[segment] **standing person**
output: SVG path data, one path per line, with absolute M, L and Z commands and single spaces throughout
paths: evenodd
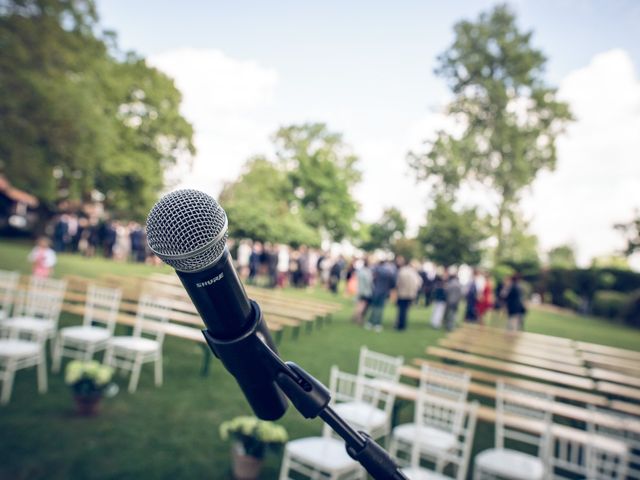
M 407 324 L 408 311 L 412 303 L 416 298 L 422 284 L 422 279 L 414 267 L 401 256 L 399 256 L 397 263 L 399 267 L 396 285 L 397 300 L 398 314 L 395 326 L 396 330 L 401 331 L 405 329 Z
M 479 296 L 479 300 L 477 304 L 477 311 L 478 319 L 479 323 L 483 323 L 483 318 L 486 312 L 492 308 L 493 302 L 493 287 L 490 276 L 487 272 L 484 272 L 484 285 L 482 290 Z
M 277 286 L 281 288 L 285 287 L 287 282 L 287 278 L 289 274 L 289 265 L 290 263 L 289 248 L 287 245 L 281 244 L 278 249 L 277 258 Z
M 262 244 L 256 241 L 253 245 L 252 251 L 250 255 L 249 262 L 249 270 L 248 283 L 255 284 L 257 278 L 258 272 L 260 265 L 260 259 L 262 252 Z
M 445 271 L 442 277 L 440 275 L 436 275 L 433 285 L 433 301 L 434 305 L 431 317 L 431 324 L 433 328 L 440 329 L 442 325 L 443 318 L 446 310 L 446 298 L 445 285 L 448 278 L 446 271 Z
M 113 258 L 114 245 L 115 245 L 117 237 L 116 229 L 114 225 L 111 221 L 106 221 L 103 225 L 103 231 L 102 242 L 104 253 L 105 258 Z
M 333 264 L 330 269 L 329 282 L 329 289 L 332 293 L 337 294 L 338 292 L 338 288 L 342 273 L 342 270 L 344 266 L 344 260 L 341 255 Z
M 278 283 L 278 251 L 276 246 L 272 245 L 267 252 L 267 265 L 269 282 L 268 285 L 271 288 L 275 288 Z
M 31 251 L 28 256 L 28 260 L 32 263 L 32 275 L 36 277 L 45 278 L 49 277 L 54 266 L 55 266 L 57 259 L 55 251 L 50 246 L 49 238 L 41 237 L 37 241 L 36 246 Z
M 355 261 L 353 258 L 349 263 L 346 270 L 345 279 L 346 286 L 345 293 L 347 297 L 351 297 L 357 294 L 357 279 Z
M 510 282 L 505 287 L 506 290 L 505 301 L 508 317 L 507 328 L 511 331 L 523 330 L 524 322 L 524 316 L 526 313 L 526 308 L 522 299 L 523 295 L 520 283 L 520 275 L 516 272 L 512 277 Z
M 459 303 L 462 297 L 462 291 L 458 276 L 456 271 L 452 271 L 450 275 L 445 287 L 446 300 L 445 323 L 445 327 L 447 331 L 451 331 L 455 328 L 457 311 Z
M 55 224 L 53 234 L 53 246 L 56 252 L 64 252 L 67 241 L 68 229 L 68 217 L 66 214 L 62 214 L 59 218 Z
M 477 315 L 477 309 L 478 291 L 476 282 L 477 272 L 478 271 L 474 270 L 467 289 L 466 296 L 465 322 L 476 323 L 478 318 Z
M 352 318 L 354 322 L 361 325 L 366 314 L 372 299 L 373 285 L 373 276 L 372 271 L 369 267 L 369 261 L 367 257 L 364 257 L 362 266 L 356 271 L 357 283 L 357 299 L 356 308 Z
M 249 275 L 249 267 L 250 259 L 252 252 L 252 248 L 249 240 L 241 240 L 238 246 L 237 257 L 238 268 L 241 280 L 246 280 Z
M 365 324 L 365 328 L 369 329 L 373 328 L 377 332 L 381 332 L 382 328 L 383 314 L 385 303 L 391 291 L 395 287 L 396 279 L 396 273 L 394 268 L 387 260 L 375 266 L 373 270 L 373 285 L 371 305 L 371 313 L 369 317 L 369 321 Z

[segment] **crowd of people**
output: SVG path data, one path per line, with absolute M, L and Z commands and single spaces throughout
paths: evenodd
M 391 298 L 396 302 L 397 312 L 394 328 L 398 330 L 406 330 L 411 306 L 421 302 L 433 305 L 430 323 L 432 327 L 451 330 L 455 327 L 460 305 L 465 300 L 464 318 L 465 322 L 482 323 L 489 312 L 496 315 L 506 310 L 509 330 L 522 330 L 526 311 L 519 275 L 514 275 L 495 285 L 488 272 L 474 270 L 469 281 L 462 285 L 457 271 L 453 268 L 430 271 L 422 264 L 399 256 L 392 260 L 366 256 L 349 259 L 304 246 L 295 249 L 286 245 L 246 240 L 242 240 L 237 243 L 229 242 L 241 277 L 246 283 L 274 288 L 290 285 L 301 288 L 323 285 L 336 295 L 341 284 L 346 295 L 356 297 L 353 321 L 375 331 L 381 331 L 384 308 Z
M 143 262 L 154 259 L 147 245 L 145 228 L 135 221 L 126 222 L 107 220 L 100 221 L 77 215 L 66 213 L 55 217 L 49 228 L 54 251 L 58 252 L 79 253 L 90 258 L 99 254 L 106 258 L 110 258 L 121 261 Z
M 397 309 L 394 329 L 406 330 L 411 306 L 417 303 L 433 304 L 430 323 L 433 328 L 451 330 L 455 327 L 460 303 L 465 300 L 464 318 L 466 322 L 482 322 L 488 313 L 506 311 L 509 330 L 522 330 L 526 311 L 519 275 L 514 275 L 495 285 L 489 273 L 474 270 L 469 281 L 462 285 L 456 270 L 443 268 L 429 271 L 424 265 L 399 256 L 392 260 L 366 256 L 347 259 L 343 256 L 304 246 L 293 248 L 287 245 L 247 240 L 234 241 L 230 238 L 228 245 L 234 257 L 241 279 L 249 284 L 273 288 L 289 286 L 303 288 L 323 285 L 337 295 L 340 285 L 345 294 L 357 298 L 352 321 L 375 331 L 381 331 L 384 308 L 390 299 L 394 299 Z M 79 253 L 90 258 L 97 255 L 121 261 L 158 263 L 147 244 L 144 227 L 136 222 L 95 221 L 72 214 L 62 214 L 55 218 L 49 228 L 52 242 L 42 237 L 30 255 L 35 276 L 47 276 L 54 264 L 56 252 Z

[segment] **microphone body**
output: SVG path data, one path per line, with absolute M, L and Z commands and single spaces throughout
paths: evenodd
M 152 209 L 147 220 L 147 233 L 149 246 L 163 261 L 173 267 L 206 326 L 203 334 L 211 349 L 235 378 L 256 415 L 263 420 L 276 420 L 284 414 L 288 405 L 286 397 L 277 385 L 274 377 L 264 361 L 264 343 L 277 355 L 277 350 L 257 304 L 249 300 L 237 274 L 226 246 L 227 228 L 226 214 L 212 197 L 194 190 L 178 190 L 163 197 Z

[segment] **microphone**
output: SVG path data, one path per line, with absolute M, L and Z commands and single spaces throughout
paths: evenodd
M 257 304 L 249 300 L 236 272 L 226 245 L 228 224 L 225 211 L 212 197 L 200 191 L 187 189 L 171 192 L 160 199 L 151 210 L 147 219 L 147 240 L 151 251 L 165 263 L 173 267 L 206 326 L 203 331 L 205 338 L 216 355 L 235 378 L 256 415 L 263 420 L 276 420 L 284 414 L 288 405 L 286 398 L 276 383 L 270 370 L 264 363 L 259 348 L 255 348 L 256 342 L 264 342 L 277 356 L 277 350 Z

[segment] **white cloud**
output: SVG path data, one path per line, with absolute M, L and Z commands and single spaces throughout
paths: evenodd
M 217 196 L 224 181 L 235 179 L 244 161 L 251 155 L 268 151 L 269 145 L 268 139 L 277 124 L 271 118 L 271 108 L 274 102 L 278 76 L 274 69 L 263 67 L 254 61 L 233 59 L 218 50 L 182 48 L 168 51 L 149 57 L 149 63 L 171 76 L 183 95 L 182 113 L 192 124 L 195 130 L 194 141 L 198 152 L 191 171 L 180 170 L 173 175 L 180 175 L 182 187 L 198 188 Z
M 558 163 L 556 171 L 543 173 L 534 183 L 531 194 L 525 201 L 525 209 L 533 218 L 533 228 L 540 238 L 542 248 L 546 250 L 564 242 L 577 245 L 579 262 L 586 265 L 593 256 L 609 254 L 623 246 L 622 236 L 612 228 L 614 223 L 631 219 L 634 208 L 640 207 L 640 83 L 629 55 L 621 50 L 612 50 L 594 56 L 589 65 L 567 75 L 560 84 L 559 96 L 570 104 L 576 120 L 569 128 L 567 134 L 558 140 Z

